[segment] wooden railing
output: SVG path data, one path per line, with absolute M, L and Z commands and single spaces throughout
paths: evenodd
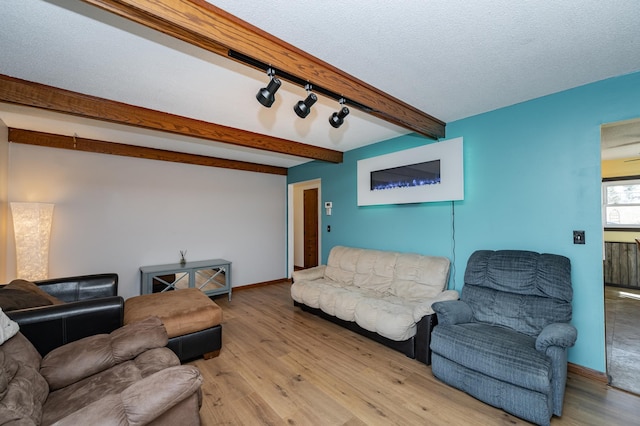
M 626 242 L 605 242 L 604 279 L 604 284 L 636 288 L 640 289 L 640 253 L 638 249 L 638 244 Z

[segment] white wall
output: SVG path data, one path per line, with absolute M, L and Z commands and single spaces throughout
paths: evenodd
M 140 293 L 139 266 L 178 262 L 180 250 L 187 250 L 187 261 L 221 258 L 232 261 L 232 283 L 234 287 L 279 279 L 286 276 L 286 242 L 285 238 L 286 176 L 266 174 L 72 151 L 16 144 L 9 146 L 9 201 L 34 201 L 55 203 L 50 252 L 49 277 L 117 271 L 120 279 L 119 294 L 126 298 Z M 15 246 L 8 243 L 7 279 L 15 278 Z M 9 227 L 9 240 L 13 242 L 13 229 Z
M 8 243 L 7 238 L 7 223 L 8 207 L 7 199 L 8 185 L 7 181 L 8 177 L 8 151 L 9 147 L 8 138 L 8 129 L 5 123 L 0 118 L 0 283 L 6 282 L 7 247 Z

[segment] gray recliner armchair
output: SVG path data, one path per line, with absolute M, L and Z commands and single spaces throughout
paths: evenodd
M 492 251 L 484 250 L 473 253 L 468 262 L 460 300 L 433 303 L 433 308 L 437 315 L 438 325 L 434 328 L 431 339 L 432 359 L 432 372 L 438 379 L 471 395 L 480 400 L 531 422 L 547 426 L 553 414 L 561 416 L 567 373 L 567 349 L 575 344 L 577 330 L 570 323 L 572 316 L 571 266 L 569 259 L 563 256 L 514 250 Z

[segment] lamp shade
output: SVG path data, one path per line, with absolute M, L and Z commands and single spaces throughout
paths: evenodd
M 49 245 L 54 204 L 36 203 L 17 203 L 11 202 L 11 210 L 13 218 L 17 263 L 17 277 L 23 279 L 31 281 L 44 279 L 48 278 L 48 267 Z

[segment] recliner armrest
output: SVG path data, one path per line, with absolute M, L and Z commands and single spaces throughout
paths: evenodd
M 109 333 L 123 325 L 124 305 L 124 299 L 120 296 L 114 296 L 97 299 L 93 299 L 56 305 L 51 305 L 7 312 L 8 316 L 19 324 L 21 333 L 29 340 L 42 356 L 54 349 L 65 344 L 94 334 Z
M 163 369 L 131 385 L 119 394 L 111 394 L 82 408 L 57 422 L 58 425 L 97 424 L 120 424 L 124 422 L 131 425 L 139 425 L 148 424 L 178 404 L 195 394 L 199 392 L 203 379 L 200 372 L 195 366 L 182 365 Z M 188 419 L 183 419 L 184 424 L 189 424 Z
M 473 322 L 473 314 L 472 310 L 468 304 L 461 300 L 449 300 L 447 301 L 440 301 L 432 304 L 432 308 L 437 315 L 438 323 L 443 324 L 451 325 L 455 324 Z
M 574 345 L 577 338 L 577 329 L 572 325 L 568 323 L 552 323 L 543 328 L 543 329 L 536 339 L 535 346 L 537 351 L 545 352 L 548 347 L 555 346 L 563 348 L 568 348 Z
M 69 302 L 114 296 L 117 296 L 118 282 L 118 275 L 115 273 L 106 273 L 104 274 L 98 274 L 67 277 L 36 281 L 35 284 L 51 295 L 65 302 Z
M 47 354 L 42 360 L 39 373 L 47 380 L 51 391 L 68 386 L 90 376 L 106 370 L 118 364 L 135 358 L 149 350 L 160 348 L 170 353 L 176 364 L 180 362 L 176 356 L 165 347 L 168 341 L 167 332 L 161 320 L 155 315 L 119 328 L 108 334 L 96 334 L 59 347 Z
M 440 301 L 454 300 L 458 300 L 459 294 L 456 290 L 444 290 L 435 297 L 434 298 L 422 300 L 421 302 L 414 306 L 413 313 L 414 320 L 417 322 L 426 315 L 434 314 L 434 310 L 432 305 Z

